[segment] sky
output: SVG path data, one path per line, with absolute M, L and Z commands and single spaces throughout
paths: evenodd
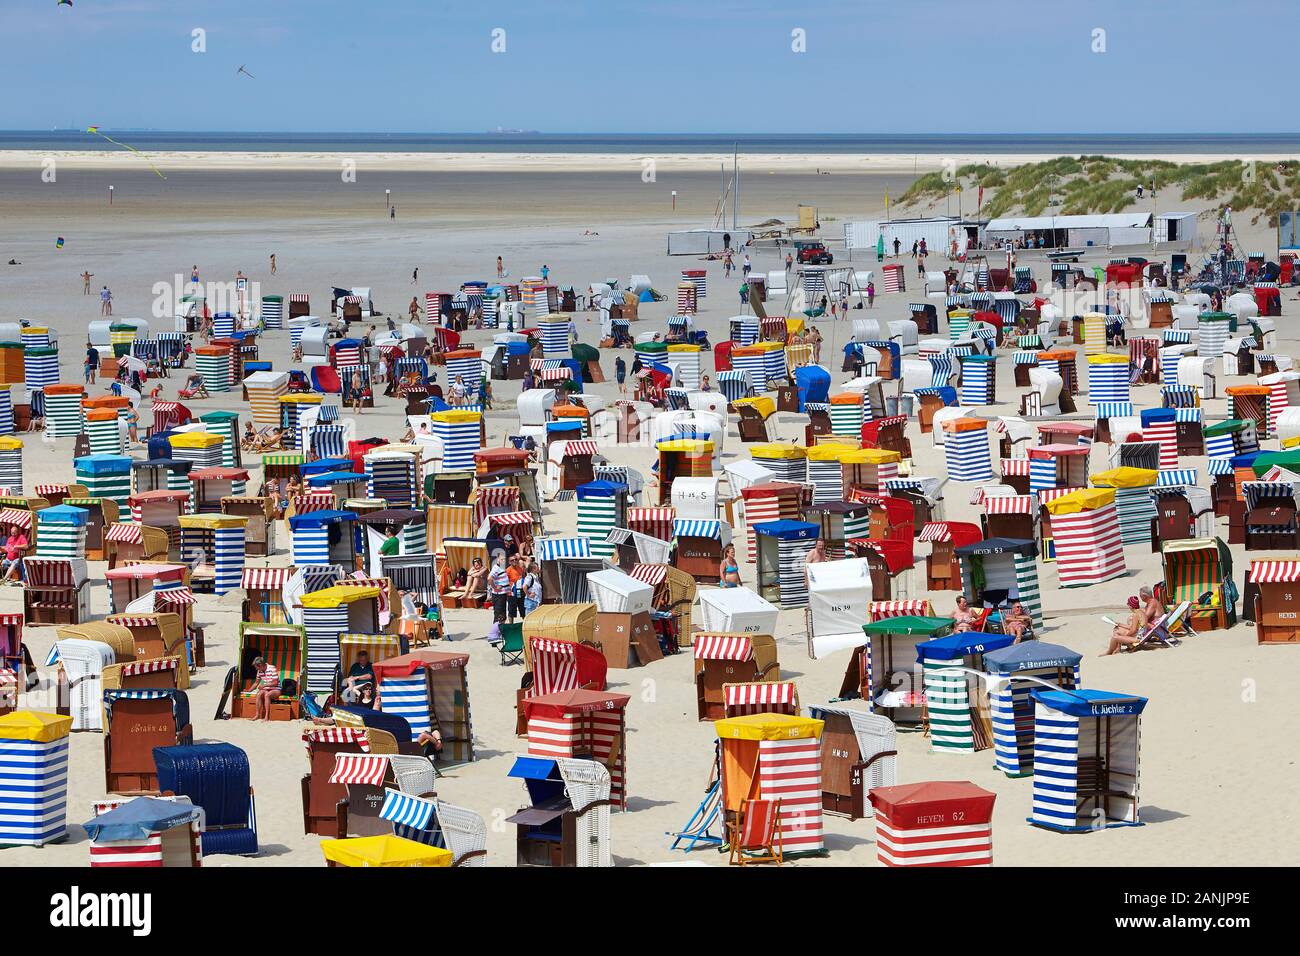
M 1068 4 L 1038 0 L 643 0 L 530 0 L 171 0 L 75 0 L 72 8 L 50 0 L 0 0 L 0 36 L 7 38 L 0 64 L 0 130 L 82 127 L 225 131 L 478 132 L 501 127 L 556 133 L 658 133 L 1291 132 L 1300 128 L 1300 115 L 1272 91 L 1289 89 L 1296 42 L 1278 27 L 1292 19 L 1294 7 L 1260 0 L 1097 0 Z M 194 52 L 194 30 L 201 30 L 206 52 Z

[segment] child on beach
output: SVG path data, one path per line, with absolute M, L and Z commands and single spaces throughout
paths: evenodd
M 868 308 L 874 308 L 875 289 L 874 282 L 869 281 L 867 287 Z

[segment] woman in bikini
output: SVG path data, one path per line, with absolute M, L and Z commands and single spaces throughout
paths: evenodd
M 726 588 L 741 587 L 742 583 L 739 573 L 739 569 L 734 546 L 729 544 L 724 550 L 719 569 L 720 586 Z

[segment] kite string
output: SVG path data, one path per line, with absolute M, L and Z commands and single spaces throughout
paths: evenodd
M 146 154 L 134 147 L 116 140 L 99 131 L 97 127 L 89 127 L 87 131 L 103 138 L 107 141 L 113 144 L 131 151 L 142 157 L 154 172 L 161 178 L 165 180 L 166 176 L 153 163 Z

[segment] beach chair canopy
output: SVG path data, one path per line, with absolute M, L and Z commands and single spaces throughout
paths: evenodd
M 181 802 L 141 796 L 81 824 L 93 842 L 136 841 L 147 839 L 154 833 L 186 825 L 202 819 L 203 810 L 187 802 Z

